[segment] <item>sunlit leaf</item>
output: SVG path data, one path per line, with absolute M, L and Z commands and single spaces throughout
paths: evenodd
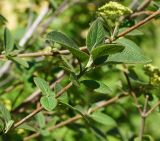
M 111 62 L 124 63 L 134 63 L 132 64 L 139 63 L 147 63 L 151 62 L 151 59 L 147 58 L 149 57 L 144 56 L 141 50 L 140 49 L 134 42 L 130 40 L 125 38 L 120 38 L 122 39 L 118 39 L 116 42 L 121 44 L 125 46 L 124 50 L 122 52 L 110 55 L 109 56 L 107 60 L 107 62 Z
M 42 98 L 41 96 L 40 102 L 45 109 L 49 111 L 51 111 L 57 106 L 57 102 L 56 98 L 55 98 L 52 96 L 43 96 Z
M 109 126 L 116 126 L 117 125 L 114 119 L 108 115 L 100 112 L 95 112 L 89 116 L 91 117 L 91 118 L 96 121 L 104 125 Z
M 54 94 L 45 80 L 39 77 L 35 77 L 34 80 L 35 83 L 37 87 L 41 90 L 43 95 L 48 96 L 53 96 Z
M 95 20 L 92 24 L 90 28 L 87 36 L 86 43 L 88 50 L 90 51 L 95 47 L 100 44 L 101 44 L 105 37 L 105 31 L 101 20 L 99 18 Z

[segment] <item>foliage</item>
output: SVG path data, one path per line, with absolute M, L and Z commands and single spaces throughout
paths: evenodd
M 155 1 L 132 3 L 132 1 L 123 2 L 103 1 L 91 0 L 93 1 L 85 0 L 81 1 L 77 0 L 50 0 L 42 2 L 35 0 L 31 1 L 15 0 L 12 2 L 8 0 L 4 0 L 0 5 L 2 12 L 0 16 L 0 52 L 0 131 L 1 133 L 0 140 L 29 140 L 82 141 L 96 140 L 119 141 L 140 141 L 144 140 L 149 141 L 160 140 L 159 132 L 157 129 L 160 123 L 159 111 L 160 99 L 159 101 L 160 69 L 154 65 L 160 65 L 158 61 L 159 57 L 156 53 L 160 50 L 159 37 L 159 4 Z M 9 6 L 10 15 L 3 11 L 6 6 Z M 133 5 L 129 8 L 129 4 Z

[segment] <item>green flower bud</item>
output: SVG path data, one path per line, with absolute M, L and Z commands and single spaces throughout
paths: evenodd
M 150 64 L 148 64 L 144 66 L 144 70 L 146 74 L 150 77 L 150 81 L 151 85 L 157 86 L 160 85 L 160 69 Z

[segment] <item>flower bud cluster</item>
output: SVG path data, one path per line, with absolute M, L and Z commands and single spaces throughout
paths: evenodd
M 150 82 L 151 84 L 156 86 L 159 85 L 160 85 L 160 69 L 150 64 L 148 64 L 144 66 L 145 73 L 150 77 Z
M 132 13 L 132 10 L 127 7 L 124 6 L 116 2 L 109 1 L 111 2 L 107 3 L 98 9 L 98 13 L 102 16 L 106 18 L 110 18 L 108 19 L 115 21 L 119 19 L 119 17 L 124 15 Z

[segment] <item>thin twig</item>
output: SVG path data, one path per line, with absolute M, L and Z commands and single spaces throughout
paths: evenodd
M 123 32 L 118 35 L 117 38 L 123 37 L 124 36 L 130 32 L 143 25 L 154 18 L 158 15 L 160 14 L 160 10 L 158 10 L 143 20 L 134 25 Z
M 137 98 L 136 94 L 135 93 L 133 90 L 130 79 L 127 72 L 125 71 L 123 72 L 127 81 L 130 91 L 130 93 L 133 98 L 135 104 L 140 114 L 142 114 L 142 110 Z M 123 65 L 124 68 L 127 69 L 126 65 Z
M 148 100 L 149 96 L 147 95 L 146 94 L 145 101 L 143 111 L 141 115 L 141 126 L 139 134 L 139 140 L 142 141 L 143 140 L 143 136 L 144 132 L 145 122 L 146 116 L 145 115 L 147 111 Z
M 36 29 L 37 27 L 40 23 L 44 17 L 45 17 L 49 10 L 48 5 L 45 5 L 42 9 L 38 17 L 37 18 L 34 22 L 26 32 L 22 38 L 19 43 L 19 46 L 24 46 L 29 39 L 29 37 L 30 39 L 33 33 Z
M 137 9 L 137 11 L 141 11 L 145 9 L 147 6 L 148 8 L 148 6 L 151 2 L 153 0 L 145 0 Z
M 24 118 L 18 122 L 14 124 L 14 128 L 16 128 L 25 122 L 39 112 L 43 110 L 43 107 L 40 107 L 38 108 L 32 112 L 32 113 L 28 115 Z
M 147 112 L 146 112 L 145 116 L 149 117 L 148 116 L 159 106 L 160 106 L 160 101 L 159 101 Z
M 131 15 L 130 18 L 139 17 L 137 16 L 146 15 L 150 15 L 154 13 L 153 11 L 139 11 L 141 12 L 136 12 Z

